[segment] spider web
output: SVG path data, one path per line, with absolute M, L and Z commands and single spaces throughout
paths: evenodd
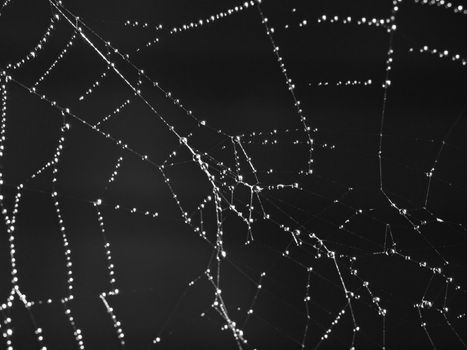
M 21 0 L 5 0 L 0 7 L 2 37 L 0 173 L 2 220 L 0 315 L 3 348 L 113 348 L 280 348 L 284 349 L 351 348 L 466 348 L 466 302 L 465 111 L 465 10 L 462 4 L 444 1 L 342 2 L 266 1 L 152 4 L 80 4 L 51 0 L 26 8 Z

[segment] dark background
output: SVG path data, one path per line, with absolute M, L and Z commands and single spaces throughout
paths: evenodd
M 362 297 L 352 303 L 360 330 L 356 339 L 356 348 L 380 348 L 382 343 L 382 320 L 361 282 L 366 279 L 386 310 L 386 347 L 396 349 L 431 348 L 414 306 L 424 295 L 435 307 L 423 311 L 430 335 L 439 349 L 464 348 L 466 340 L 466 192 L 466 66 L 430 55 L 407 52 L 425 45 L 466 56 L 466 17 L 443 8 L 404 1 L 397 15 L 392 71 L 385 116 L 383 143 L 383 170 L 385 191 L 400 208 L 406 208 L 412 221 L 422 225 L 422 238 L 380 193 L 377 155 L 389 34 L 383 28 L 337 24 L 315 24 L 320 15 L 359 18 L 388 18 L 392 5 L 390 1 L 264 1 L 262 8 L 275 30 L 274 36 L 300 99 L 315 141 L 313 176 L 296 175 L 306 166 L 307 154 L 306 138 L 256 7 L 201 27 L 171 36 L 168 29 L 238 5 L 237 1 L 63 1 L 63 5 L 123 52 L 130 53 L 131 61 L 213 128 L 234 135 L 289 129 L 293 131 L 266 138 L 279 141 L 274 145 L 260 145 L 265 136 L 242 139 L 263 185 L 299 182 L 303 190 L 264 191 L 262 202 L 275 221 L 319 236 L 331 250 L 357 258 L 351 266 L 346 258 L 338 258 L 347 286 Z M 109 289 L 103 242 L 92 202 L 100 197 L 121 295 L 108 298 L 125 330 L 127 349 L 236 349 L 231 332 L 220 330 L 225 323 L 211 307 L 215 293 L 205 276 L 189 289 L 187 284 L 205 271 L 213 251 L 184 221 L 161 175 L 150 165 L 68 116 L 72 127 L 66 139 L 57 188 L 71 246 L 75 284 L 75 300 L 70 305 L 88 349 L 119 349 L 112 323 L 98 295 Z M 346 302 L 332 259 L 316 257 L 317 250 L 309 245 L 294 247 L 289 236 L 270 221 L 259 220 L 253 225 L 254 243 L 245 247 L 247 228 L 234 214 L 225 211 L 224 242 L 229 258 L 222 263 L 221 286 L 231 318 L 242 324 L 255 292 L 260 273 L 266 272 L 253 314 L 243 328 L 249 343 L 245 348 L 299 349 L 306 323 L 304 302 L 307 274 L 303 266 L 313 266 L 310 282 L 310 325 L 306 348 L 314 348 Z M 185 210 L 198 222 L 197 204 L 211 192 L 207 179 L 169 130 L 115 74 L 110 73 L 87 99 L 78 103 L 78 98 L 106 68 L 105 62 L 80 38 L 37 90 L 92 124 L 130 97 L 133 102 L 101 128 L 160 165 L 174 149 L 179 152 L 166 172 Z M 21 290 L 32 300 L 58 299 L 66 295 L 65 261 L 52 200 L 50 171 L 27 183 L 17 221 L 16 246 Z M 1 189 L 7 209 L 11 210 L 15 187 L 50 159 L 56 146 L 62 119 L 59 112 L 11 81 L 8 86 L 7 137 L 2 165 L 5 181 Z M 26 55 L 43 34 L 53 10 L 47 1 L 13 0 L 0 15 L 0 68 Z M 189 143 L 233 169 L 234 165 L 230 139 L 197 124 L 147 81 L 142 87 L 144 97 L 183 135 L 193 134 Z M 77 346 L 60 302 L 31 308 L 50 349 L 73 349 Z M 72 35 L 73 29 L 63 18 L 38 57 L 10 75 L 30 87 L 53 61 Z M 389 224 L 401 253 L 440 268 L 456 282 L 449 286 L 447 315 L 458 337 L 437 310 L 443 307 L 445 281 L 422 267 L 399 257 L 373 254 L 383 250 L 385 228 Z M 22 304 L 16 299 L 12 312 L 15 349 L 36 349 L 32 323 Z M 2 223 L 0 241 L 0 299 L 3 303 L 11 290 L 8 237 Z M 353 325 L 348 311 L 320 348 L 349 348 Z M 372 86 L 317 87 L 318 81 L 362 80 L 372 79 Z M 109 56 L 133 84 L 139 77 L 132 68 L 115 55 Z M 159 212 L 158 219 L 111 209 L 117 203 L 125 207 Z M 210 240 L 215 240 L 214 207 L 209 204 L 204 219 Z M 128 19 L 165 26 L 161 31 L 123 26 Z M 239 185 L 234 203 L 244 212 L 250 194 Z M 116 181 L 104 190 L 117 158 L 125 156 Z M 427 209 L 423 209 L 429 171 L 438 159 L 429 193 Z M 135 55 L 134 50 L 157 37 L 160 42 Z M 252 174 L 242 156 L 242 176 L 251 183 Z M 105 52 L 105 46 L 86 29 L 85 34 Z M 428 241 L 451 263 L 447 267 Z M 358 269 L 359 278 L 349 275 L 349 266 Z M 255 202 L 255 217 L 260 219 L 259 202 Z M 151 342 L 158 335 L 163 339 L 156 347 Z M 310 23 L 305 28 L 297 27 L 304 18 Z M 290 259 L 281 255 L 288 248 Z M 353 219 L 340 230 L 347 218 Z

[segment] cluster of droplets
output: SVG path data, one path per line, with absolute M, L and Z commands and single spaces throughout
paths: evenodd
M 363 215 L 367 214 L 373 210 L 371 208 L 366 210 L 359 208 L 361 209 L 356 209 L 353 214 L 345 219 L 342 224 L 339 225 L 339 229 L 342 230 L 344 230 L 346 225 L 348 224 L 357 217 Z
M 385 230 L 384 245 L 382 251 L 376 252 L 373 254 L 398 258 L 409 263 L 411 263 L 415 266 L 428 272 L 431 276 L 425 289 L 425 291 L 419 302 L 418 302 L 413 305 L 416 310 L 420 320 L 420 324 L 431 344 L 434 345 L 433 340 L 428 330 L 428 323 L 423 314 L 424 310 L 434 309 L 440 313 L 451 330 L 455 333 L 457 333 L 455 329 L 448 318 L 449 309 L 447 305 L 448 297 L 448 291 L 450 286 L 454 285 L 454 292 L 465 295 L 466 291 L 458 284 L 454 284 L 454 278 L 444 273 L 443 268 L 438 266 L 431 266 L 425 261 L 420 261 L 409 255 L 403 253 L 397 246 L 392 231 L 391 227 L 388 223 Z M 444 294 L 441 305 L 435 306 L 435 302 L 426 298 L 429 288 L 437 276 L 445 285 Z M 374 296 L 370 291 L 373 303 L 377 305 L 379 314 L 384 317 L 386 316 L 387 310 L 379 306 L 380 298 Z M 365 289 L 369 284 L 369 282 L 365 281 L 364 285 Z M 455 317 L 458 319 L 463 315 L 459 314 Z
M 16 295 L 23 304 L 30 315 L 31 320 L 35 327 L 35 331 L 36 339 L 42 350 L 47 349 L 42 330 L 37 324 L 31 309 L 36 303 L 27 299 L 27 296 L 21 290 L 16 261 L 15 234 L 15 225 L 20 206 L 24 184 L 19 184 L 16 188 L 17 191 L 14 200 L 13 208 L 10 216 L 4 207 L 2 213 L 4 215 L 9 235 L 10 248 L 11 280 L 12 288 L 6 303 L 1 305 L 1 310 L 5 311 L 12 308 Z M 71 252 L 62 216 L 57 192 L 55 190 L 55 185 L 57 181 L 59 159 L 63 150 L 63 144 L 65 140 L 64 135 L 69 128 L 69 124 L 64 123 L 61 129 L 58 145 L 49 166 L 52 166 L 52 176 L 51 180 L 52 186 L 52 191 L 51 195 L 54 205 L 59 228 L 62 238 L 66 264 L 67 285 L 68 295 L 61 301 L 65 304 L 73 299 L 73 278 L 71 256 Z M 11 339 L 13 332 L 12 328 L 7 328 L 4 334 L 8 349 L 13 349 L 13 345 Z M 9 80 L 9 76 L 5 76 L 5 82 Z M 45 303 L 49 304 L 53 301 L 50 299 Z M 44 302 L 38 302 L 39 305 Z
M 328 339 L 333 329 L 339 323 L 341 319 L 345 314 L 345 309 L 342 309 L 331 323 L 331 325 L 325 332 L 322 336 L 320 341 L 324 341 Z
M 385 317 L 387 313 L 387 309 L 383 308 L 381 305 L 381 299 L 379 296 L 375 296 L 371 289 L 369 288 L 370 282 L 366 281 L 363 281 L 362 285 L 366 290 L 368 294 L 369 294 L 371 298 L 371 302 L 376 306 L 378 310 L 378 314 L 384 318 Z M 385 332 L 385 330 L 383 330 L 383 335 Z M 355 275 L 357 275 L 357 272 L 355 272 Z
M 372 79 L 369 79 L 365 80 L 340 80 L 336 82 L 322 81 L 320 81 L 316 84 L 309 83 L 308 85 L 310 86 L 314 85 L 322 87 L 329 86 L 369 86 L 373 84 L 373 83 Z
M 111 207 L 116 211 L 118 211 L 125 212 L 131 214 L 138 214 L 155 218 L 159 217 L 159 213 L 156 211 L 150 210 L 146 210 L 139 208 L 134 207 L 130 208 L 118 204 L 115 205 Z
M 322 239 L 318 238 L 314 233 L 308 235 L 309 238 L 317 242 L 317 244 L 313 246 L 316 250 L 315 259 L 320 259 L 324 257 L 331 260 L 336 269 L 344 295 L 346 299 L 346 304 L 336 317 L 322 337 L 320 342 L 326 340 L 334 327 L 338 324 L 347 307 L 349 309 L 353 327 L 353 333 L 350 348 L 353 349 L 356 340 L 356 336 L 360 329 L 357 323 L 356 317 L 354 313 L 352 300 L 358 300 L 362 297 L 349 289 L 343 278 L 343 274 L 341 265 L 338 260 L 344 259 L 349 261 L 351 265 L 357 261 L 355 257 L 342 254 L 336 254 L 336 252 L 328 248 Z M 309 244 L 301 237 L 303 233 L 299 230 L 293 230 L 289 227 L 284 225 L 280 225 L 280 228 L 285 232 L 293 233 L 292 234 L 297 247 L 301 247 L 304 243 Z M 309 273 L 313 271 L 313 269 L 296 260 L 292 256 L 292 249 L 294 246 L 289 245 L 290 248 L 286 248 L 282 256 L 289 259 L 303 268 Z M 356 278 L 359 278 L 357 270 L 349 266 L 349 273 Z M 302 345 L 303 348 L 305 342 L 308 328 L 306 325 Z M 312 299 L 305 297 L 305 302 Z M 363 287 L 365 283 L 361 280 L 360 280 Z M 383 327 L 383 333 L 385 331 Z
M 130 99 L 126 99 L 124 102 L 117 107 L 110 113 L 104 117 L 96 123 L 95 124 L 96 127 L 100 126 L 101 124 L 106 122 L 113 117 L 114 117 L 119 113 L 127 106 L 129 105 L 131 101 Z
M 467 66 L 467 59 L 463 57 L 461 57 L 461 55 L 457 53 L 452 53 L 447 50 L 448 49 L 440 50 L 435 48 L 431 48 L 426 45 L 418 49 L 410 48 L 409 51 L 411 53 L 415 53 L 428 54 L 433 55 L 441 59 L 443 59 L 448 60 L 453 62 L 457 62 L 463 66 Z
M 135 20 L 128 20 L 124 22 L 124 26 L 126 27 L 144 29 L 150 29 L 156 32 L 162 31 L 165 29 L 162 24 L 158 24 L 156 25 L 141 21 Z M 136 48 L 135 51 L 137 53 L 142 52 L 144 48 L 148 48 L 158 43 L 161 40 L 157 37 L 148 41 L 141 47 Z
M 5 72 L 1 72 L 0 88 L 1 108 L 0 133 L 0 159 L 3 159 L 5 149 L 6 129 L 7 99 L 8 99 L 7 90 L 6 86 L 8 81 L 8 77 Z M 13 331 L 11 327 L 11 317 L 3 317 L 3 325 L 0 325 L 0 331 L 2 331 L 2 335 L 5 340 L 8 347 L 12 346 L 11 345 L 11 340 L 8 338 L 12 337 Z M 4 198 L 2 193 L 0 193 L 0 203 L 1 213 L 3 217 L 7 220 L 7 212 L 4 206 L 3 202 Z M 4 312 L 3 311 L 12 306 L 12 300 L 9 298 L 7 303 L 0 305 L 0 311 Z M 3 186 L 3 170 L 0 166 L 0 190 Z M 14 249 L 14 243 L 11 239 L 12 236 L 10 232 L 9 236 L 10 244 L 10 254 L 12 249 Z M 12 269 L 15 269 L 14 265 L 12 265 Z M 10 255 L 10 259 L 14 258 Z
M 466 15 L 467 13 L 467 9 L 462 5 L 456 5 L 450 2 L 451 1 L 441 0 L 414 0 L 415 3 L 423 5 L 434 6 L 444 8 L 453 11 L 453 13 Z
M 6 137 L 6 126 L 7 104 L 7 90 L 6 86 L 8 77 L 4 71 L 0 75 L 1 80 L 0 81 L 0 89 L 1 87 L 0 96 L 1 102 L 0 136 L 0 159 L 2 159 L 4 155 L 4 149 L 5 145 L 4 145 Z M 0 187 L 3 183 L 2 173 L 0 167 Z
M 35 322 L 31 310 L 32 303 L 27 298 L 25 294 L 21 292 L 19 281 L 19 277 L 16 259 L 15 230 L 16 232 L 16 219 L 18 212 L 24 186 L 21 184 L 17 186 L 17 192 L 14 198 L 13 208 L 10 215 L 3 204 L 3 194 L 0 198 L 2 206 L 2 214 L 4 218 L 7 230 L 9 246 L 11 273 L 11 284 L 12 288 L 6 302 L 0 306 L 0 311 L 5 312 L 12 308 L 16 297 L 22 302 L 24 306 L 31 316 L 34 324 Z M 3 333 L 8 349 L 13 349 L 12 343 L 13 329 L 11 326 L 11 318 L 8 316 L 8 321 L 4 323 L 6 328 Z M 10 80 L 9 75 L 3 74 L 2 78 L 2 113 L 6 113 L 6 105 L 7 101 L 6 88 L 6 84 Z M 36 338 L 42 349 L 46 349 L 43 345 L 44 341 L 42 335 L 38 336 L 36 332 Z M 5 119 L 2 119 L 2 124 L 1 129 L 4 130 L 6 126 Z M 1 176 L 2 182 L 3 185 L 3 176 Z
M 328 15 L 324 14 L 313 21 L 307 19 L 303 19 L 299 21 L 297 25 L 293 26 L 289 24 L 286 24 L 282 27 L 285 29 L 302 28 L 306 28 L 315 23 L 320 24 L 339 24 L 350 25 L 352 24 L 360 26 L 381 27 L 386 29 L 389 31 L 397 29 L 389 24 L 391 24 L 391 20 L 388 18 L 380 19 L 382 18 L 369 18 L 363 17 L 356 19 L 350 16 L 340 17 L 336 15 Z
M 210 268 L 205 271 L 208 280 L 212 285 L 214 289 L 215 293 L 215 297 L 211 307 L 224 319 L 226 323 L 222 326 L 221 330 L 226 330 L 230 329 L 239 348 L 242 349 L 242 345 L 247 344 L 247 340 L 244 336 L 243 330 L 238 326 L 236 322 L 231 319 L 228 313 L 227 308 L 222 295 L 222 291 L 219 287 L 219 271 L 216 279 L 212 274 Z
M 40 76 L 33 86 L 36 87 L 49 75 L 56 66 L 65 56 L 69 49 L 73 44 L 74 41 L 76 37 L 76 33 L 74 33 L 63 49 L 58 56 L 45 72 Z
M 386 64 L 386 72 L 390 72 L 392 68 L 394 51 L 391 46 L 387 53 Z M 383 89 L 387 89 L 390 87 L 392 82 L 391 81 L 389 78 L 389 74 L 387 74 L 386 78 L 382 84 Z
M 279 135 L 294 134 L 302 131 L 301 130 L 301 129 L 296 128 L 293 128 L 289 129 L 273 129 L 268 131 L 264 131 L 260 130 L 251 132 L 246 134 L 241 134 L 237 136 L 243 140 L 258 137 L 276 136 Z M 316 132 L 319 130 L 315 128 L 312 132 Z
M 62 301 L 64 308 L 64 312 L 73 330 L 73 334 L 76 342 L 80 350 L 84 350 L 85 349 L 84 340 L 83 334 L 81 329 L 78 326 L 72 313 L 72 309 L 68 306 L 68 302 L 66 300 L 62 300 Z
M 244 326 L 246 324 L 248 320 L 254 312 L 254 307 L 259 296 L 260 292 L 262 289 L 262 284 L 264 279 L 266 275 L 266 272 L 261 272 L 259 280 L 256 286 L 256 290 L 254 295 L 247 310 L 245 319 L 243 323 Z
M 146 42 L 143 47 L 139 47 L 134 51 L 137 53 L 141 52 L 143 49 L 144 48 L 148 48 L 158 43 L 159 43 L 160 39 L 157 37 L 153 39 Z
M 128 20 L 124 22 L 124 26 L 134 28 L 145 28 L 152 29 L 158 31 L 163 30 L 163 26 L 162 24 L 154 25 L 147 22 L 140 21 L 136 20 Z
M 12 0 L 4 0 L 1 5 L 0 10 L 0 17 L 2 13 L 2 12 L 4 9 L 5 8 L 10 4 Z
M 113 171 L 110 176 L 107 182 L 107 185 L 109 185 L 113 182 L 114 182 L 118 174 L 118 172 L 124 159 L 121 155 L 117 160 L 114 167 Z
M 55 15 L 51 17 L 48 27 L 47 27 L 45 32 L 40 39 L 33 49 L 24 57 L 18 60 L 17 62 L 8 64 L 6 67 L 7 70 L 11 69 L 14 70 L 21 68 L 25 64 L 30 61 L 36 58 L 46 45 L 52 34 L 56 28 L 56 23 L 59 19 L 59 15 Z
M 213 23 L 235 14 L 240 13 L 245 10 L 249 8 L 254 7 L 256 1 L 250 0 L 252 1 L 245 1 L 243 4 L 235 6 L 212 15 L 204 19 L 200 19 L 196 21 L 194 21 L 181 25 L 174 27 L 168 32 L 171 34 L 175 34 L 201 27 L 208 24 Z
M 114 328 L 121 346 L 124 348 L 125 346 L 125 336 L 121 322 L 117 317 L 112 306 L 110 304 L 107 298 L 109 296 L 105 293 L 101 293 L 99 297 L 102 301 L 113 323 Z M 118 290 L 117 289 L 116 293 L 108 293 L 111 295 L 118 294 Z
M 110 286 L 112 290 L 116 290 L 115 283 L 116 285 L 115 267 L 112 261 L 112 254 L 110 246 L 110 243 L 107 238 L 106 233 L 103 216 L 99 208 L 100 205 L 102 205 L 102 199 L 97 199 L 93 204 L 96 210 L 98 223 L 104 242 L 104 246 L 107 263 L 107 267 Z
M 74 337 L 79 349 L 84 349 L 84 341 L 81 329 L 78 326 L 74 318 L 70 304 L 74 300 L 73 287 L 74 278 L 73 276 L 71 251 L 69 241 L 66 232 L 67 231 L 65 226 L 60 205 L 59 194 L 56 190 L 56 184 L 58 180 L 58 165 L 62 155 L 65 140 L 67 132 L 70 130 L 71 125 L 64 122 L 61 128 L 58 145 L 50 163 L 52 167 L 52 191 L 51 196 L 55 209 L 59 230 L 62 236 L 64 254 L 65 256 L 67 295 L 61 299 L 64 308 L 64 312 L 73 330 Z
M 79 97 L 79 101 L 82 101 L 91 95 L 98 86 L 100 86 L 100 85 L 102 81 L 107 75 L 110 68 L 111 67 L 107 67 L 107 70 L 101 73 L 98 77 L 86 91 Z
M 383 183 L 383 135 L 385 120 L 386 109 L 388 98 L 388 93 L 391 82 L 390 78 L 392 67 L 393 61 L 394 51 L 393 47 L 394 35 L 396 28 L 396 15 L 399 10 L 399 3 L 403 0 L 393 0 L 392 4 L 391 17 L 390 15 L 391 26 L 394 26 L 394 30 L 389 32 L 389 43 L 387 51 L 385 73 L 384 80 L 382 84 L 383 90 L 383 99 L 379 135 L 378 150 L 377 155 L 378 159 L 379 175 L 379 188 L 390 204 L 394 204 L 386 193 L 385 194 Z
M 204 222 L 203 211 L 208 204 L 208 203 L 212 202 L 212 197 L 213 196 L 209 195 L 207 197 L 203 199 L 201 203 L 197 206 L 197 211 L 199 215 L 199 226 L 194 229 L 196 233 L 198 233 L 201 238 L 205 240 L 207 240 L 207 233 L 205 229 L 204 228 Z
M 283 75 L 285 82 L 294 102 L 294 106 L 299 117 L 301 123 L 302 123 L 304 132 L 306 136 L 309 149 L 309 156 L 307 162 L 307 168 L 304 173 L 311 174 L 313 173 L 312 167 L 313 163 L 313 147 L 314 141 L 311 136 L 311 128 L 308 124 L 303 110 L 301 106 L 301 101 L 296 97 L 295 90 L 296 87 L 293 81 L 290 77 L 282 57 L 280 53 L 280 49 L 277 45 L 275 41 L 273 36 L 274 32 L 274 27 L 269 26 L 268 19 L 264 14 L 261 7 L 261 1 L 257 0 L 257 8 L 261 17 L 261 21 L 265 29 L 267 35 L 272 46 L 274 55 Z
M 118 339 L 122 348 L 125 348 L 125 336 L 121 322 L 118 320 L 114 309 L 110 304 L 109 298 L 120 294 L 119 288 L 118 290 L 115 270 L 115 266 L 112 259 L 112 253 L 111 246 L 106 233 L 106 229 L 104 221 L 104 217 L 100 208 L 103 206 L 104 202 L 100 197 L 91 203 L 95 209 L 97 217 L 97 220 L 104 244 L 105 256 L 107 264 L 107 271 L 109 286 L 109 290 L 101 292 L 99 296 L 105 307 L 107 312 L 111 319 Z M 122 157 L 118 157 L 114 170 L 107 181 L 106 190 L 111 183 L 114 182 L 118 174 L 118 171 L 124 158 Z M 119 209 L 118 204 L 114 209 Z
M 308 141 L 303 138 L 303 131 L 300 129 L 286 129 L 282 130 L 274 129 L 271 131 L 256 131 L 249 134 L 243 134 L 238 136 L 241 140 L 242 144 L 247 145 L 251 145 L 272 146 L 276 145 L 280 146 L 287 142 L 288 145 L 293 145 L 297 146 L 308 145 Z M 335 149 L 335 145 L 326 143 L 316 144 L 315 148 L 328 149 Z M 237 151 L 234 144 L 234 154 L 237 159 Z M 223 150 L 227 148 L 227 146 L 223 146 Z M 316 127 L 313 132 L 317 131 Z M 237 173 L 241 173 L 238 170 Z
M 337 23 L 348 24 L 355 23 L 358 25 L 363 25 L 379 27 L 386 27 L 390 23 L 390 19 L 386 18 L 387 19 L 370 18 L 362 17 L 357 19 L 353 19 L 349 16 L 345 17 L 340 17 L 336 15 L 333 16 L 323 15 L 317 19 L 317 23 L 330 23 L 332 24 Z
M 66 299 L 73 299 L 73 276 L 72 265 L 71 252 L 64 222 L 61 211 L 58 192 L 56 190 L 56 185 L 58 178 L 58 165 L 63 152 L 63 145 L 65 141 L 65 136 L 66 132 L 70 129 L 70 124 L 66 123 L 61 127 L 60 133 L 59 142 L 55 153 L 53 157 L 52 180 L 52 191 L 51 196 L 55 209 L 56 216 L 58 221 L 59 230 L 62 236 L 64 250 L 66 263 L 67 282 L 68 296 Z
M 305 294 L 304 301 L 306 318 L 306 322 L 304 332 L 304 334 L 302 338 L 301 349 L 305 349 L 306 347 L 306 343 L 309 327 L 310 321 L 311 323 L 311 318 L 309 304 L 311 301 L 310 289 L 311 285 L 311 276 L 313 269 L 312 267 L 308 267 L 307 270 L 307 280 L 305 288 Z
M 0 330 L 1 332 L 2 330 L 2 335 L 5 340 L 7 346 L 7 350 L 11 350 L 13 349 L 11 345 L 12 343 L 10 338 L 13 334 L 12 326 L 11 325 L 11 321 L 12 321 L 10 317 L 5 317 L 3 320 L 3 326 L 0 326 Z M 0 310 L 2 311 L 7 308 L 6 307 L 6 305 L 4 308 L 3 304 L 1 307 L 0 305 Z M 6 328 L 3 332 L 2 329 L 4 327 Z

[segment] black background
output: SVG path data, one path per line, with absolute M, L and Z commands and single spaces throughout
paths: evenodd
M 398 206 L 406 209 L 414 222 L 428 221 L 419 235 L 380 193 L 377 155 L 389 34 L 383 28 L 337 24 L 317 24 L 315 20 L 323 14 L 357 18 L 388 18 L 392 5 L 390 1 L 264 1 L 262 8 L 275 30 L 274 36 L 300 99 L 315 141 L 313 176 L 297 176 L 306 165 L 307 149 L 301 125 L 256 7 L 180 34 L 168 35 L 169 28 L 202 18 L 239 4 L 234 1 L 63 1 L 63 5 L 121 51 L 130 53 L 130 60 L 210 126 L 232 135 L 271 130 L 299 129 L 276 137 L 278 145 L 261 146 L 262 137 L 245 138 L 245 147 L 259 173 L 261 185 L 299 182 L 304 191 L 287 190 L 264 192 L 263 203 L 276 221 L 295 228 L 293 219 L 325 241 L 328 248 L 357 258 L 354 265 L 387 310 L 386 341 L 387 348 L 431 348 L 414 307 L 424 296 L 439 308 L 443 306 L 445 282 L 437 275 L 426 289 L 432 274 L 412 262 L 393 256 L 373 255 L 383 249 L 385 226 L 389 224 L 401 253 L 440 267 L 461 286 L 466 286 L 466 131 L 466 66 L 433 56 L 410 53 L 408 48 L 433 47 L 466 56 L 466 17 L 447 9 L 405 1 L 400 6 L 394 38 L 394 57 L 384 125 L 383 154 L 384 189 Z M 205 277 L 188 289 L 188 282 L 203 274 L 214 250 L 186 225 L 161 175 L 149 164 L 120 148 L 71 117 L 65 118 L 73 125 L 66 139 L 57 187 L 71 244 L 76 291 L 71 307 L 89 349 L 119 349 L 112 323 L 98 295 L 108 289 L 104 247 L 92 202 L 100 197 L 121 295 L 109 298 L 124 328 L 128 350 L 153 348 L 152 340 L 159 334 L 162 340 L 156 347 L 172 349 L 224 349 L 237 348 L 230 331 L 221 331 L 224 322 L 210 306 L 215 292 Z M 239 219 L 225 211 L 224 242 L 229 258 L 222 263 L 221 286 L 231 318 L 242 324 L 261 272 L 267 273 L 252 316 L 243 328 L 251 348 L 300 349 L 305 323 L 304 297 L 307 274 L 301 264 L 314 267 L 311 276 L 310 326 L 306 348 L 314 348 L 346 302 L 332 259 L 316 258 L 316 250 L 311 246 L 294 247 L 289 236 L 270 222 L 259 221 L 253 225 L 254 243 L 244 247 L 247 230 Z M 185 210 L 198 220 L 197 205 L 211 190 L 205 177 L 171 132 L 115 74 L 109 74 L 83 103 L 77 99 L 106 68 L 105 62 L 80 38 L 37 90 L 92 124 L 130 97 L 133 102 L 102 128 L 160 165 L 175 148 L 179 152 L 167 174 Z M 21 290 L 32 300 L 64 297 L 66 285 L 63 249 L 52 202 L 50 171 L 27 183 L 17 221 L 16 247 Z M 15 188 L 54 154 L 62 118 L 59 112 L 11 81 L 8 86 L 7 137 L 3 160 L 5 207 L 11 209 Z M 42 35 L 54 11 L 47 1 L 12 0 L 0 16 L 0 67 L 4 67 L 28 53 Z M 157 89 L 144 82 L 142 95 L 183 135 L 194 133 L 189 143 L 230 167 L 234 166 L 230 139 L 194 122 Z M 356 348 L 380 348 L 382 343 L 382 320 L 359 278 L 350 277 L 346 258 L 341 261 L 344 278 L 350 289 L 362 297 L 352 303 L 359 327 Z M 60 302 L 32 307 L 50 349 L 73 349 L 77 347 Z M 58 55 L 74 31 L 63 18 L 38 57 L 10 75 L 30 87 Z M 465 347 L 439 313 L 433 309 L 424 312 L 430 334 L 438 348 L 452 349 Z M 15 349 L 37 348 L 30 320 L 22 304 L 17 299 L 10 315 L 13 320 Z M 466 294 L 454 291 L 453 283 L 448 293 L 449 320 L 465 343 L 466 334 Z M 11 290 L 8 237 L 2 223 L 0 250 L 0 300 L 4 301 Z M 348 311 L 320 348 L 349 348 L 353 325 Z M 317 87 L 319 81 L 360 80 L 372 79 L 372 86 L 348 87 Z M 159 219 L 112 210 L 114 204 L 159 212 Z M 424 208 L 428 172 L 438 158 L 429 193 L 428 210 L 446 222 L 438 223 Z M 215 218 L 212 203 L 204 215 L 209 238 L 215 241 Z M 105 184 L 119 155 L 125 156 L 118 178 L 106 191 Z M 164 25 L 161 31 L 123 26 L 127 19 Z M 139 78 L 131 67 L 112 55 L 119 69 L 133 83 Z M 249 194 L 239 186 L 234 201 L 244 211 Z M 158 43 L 136 55 L 134 50 L 158 36 Z M 254 180 L 243 157 L 242 172 L 247 181 Z M 427 240 L 451 263 L 446 267 Z M 105 51 L 98 39 L 85 29 L 89 38 Z M 338 228 L 349 216 L 354 218 L 343 230 Z M 305 28 L 297 28 L 304 18 L 310 23 Z M 281 256 L 288 246 L 291 259 Z M 365 213 L 352 217 L 359 208 Z M 437 159 L 442 142 L 446 144 Z M 274 175 L 265 174 L 272 167 Z

